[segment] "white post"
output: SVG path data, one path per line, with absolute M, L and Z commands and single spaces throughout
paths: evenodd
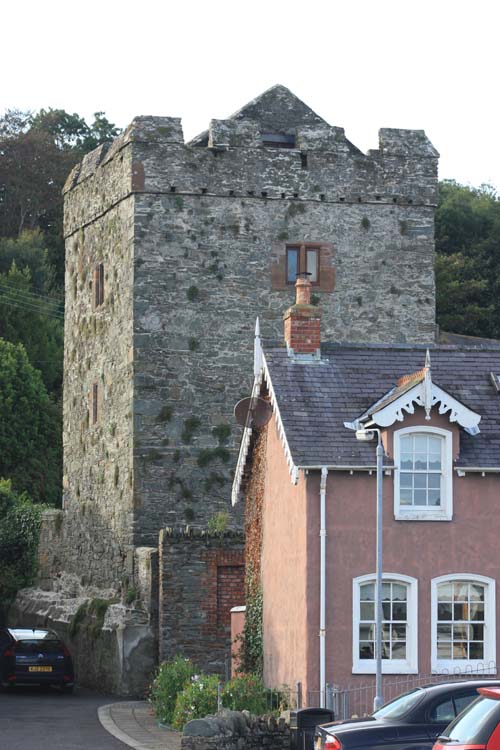
M 328 472 L 328 468 L 324 467 L 321 470 L 320 495 L 320 630 L 319 634 L 320 638 L 320 707 L 325 708 L 326 674 L 326 650 L 325 646 L 326 632 L 326 488 Z

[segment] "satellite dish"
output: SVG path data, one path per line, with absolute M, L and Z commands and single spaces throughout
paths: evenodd
M 254 429 L 262 428 L 270 419 L 272 415 L 272 407 L 269 402 L 259 397 L 249 397 L 239 401 L 234 408 L 234 415 L 236 420 L 240 425 Z

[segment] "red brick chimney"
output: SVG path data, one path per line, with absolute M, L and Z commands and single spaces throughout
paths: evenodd
M 316 354 L 320 348 L 320 332 L 321 310 L 316 306 L 310 303 L 311 282 L 307 279 L 299 276 L 295 284 L 296 292 L 296 303 L 289 308 L 284 314 L 284 334 L 288 349 L 297 354 Z

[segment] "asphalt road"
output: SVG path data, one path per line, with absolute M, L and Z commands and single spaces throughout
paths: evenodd
M 10 692 L 0 692 L 0 750 L 124 750 L 128 747 L 114 738 L 99 723 L 97 712 L 99 706 L 116 702 L 116 698 L 96 694 L 84 689 L 75 689 L 74 695 L 65 695 L 52 688 L 24 688 L 20 687 Z

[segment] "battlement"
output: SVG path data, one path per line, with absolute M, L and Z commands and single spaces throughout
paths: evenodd
M 380 129 L 379 148 L 364 154 L 347 139 L 342 128 L 330 126 L 283 87 L 274 87 L 229 118 L 212 120 L 207 131 L 186 144 L 183 137 L 181 119 L 171 117 L 136 117 L 125 131 L 109 146 L 102 146 L 87 155 L 71 174 L 66 184 L 66 217 L 65 232 L 67 236 L 105 212 L 119 201 L 137 193 L 198 195 L 265 200 L 293 200 L 331 203 L 393 203 L 435 206 L 437 201 L 437 152 L 422 130 Z M 80 196 L 82 188 L 86 193 L 86 201 L 82 203 Z

